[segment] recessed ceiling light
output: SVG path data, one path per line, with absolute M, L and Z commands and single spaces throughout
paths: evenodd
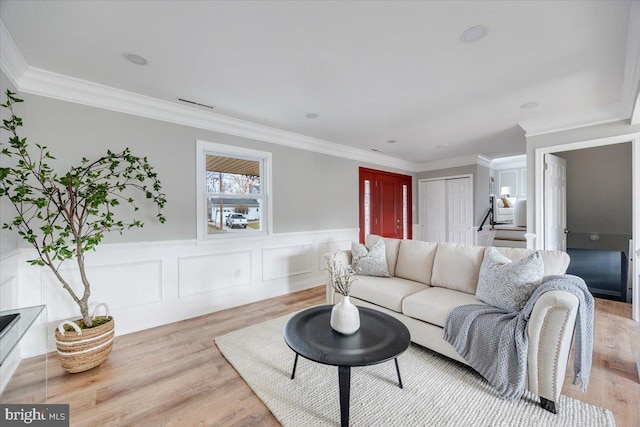
M 522 109 L 529 109 L 534 108 L 538 106 L 538 103 L 536 102 L 528 102 L 523 104 L 519 107 Z
M 148 61 L 143 57 L 134 53 L 129 52 L 125 52 L 124 54 L 123 52 L 123 57 L 130 62 L 137 65 L 144 66 L 148 64 Z
M 438 147 L 436 148 L 446 148 L 451 146 L 451 144 L 441 144 L 436 146 Z
M 385 141 L 390 144 L 393 144 L 397 142 L 397 140 L 392 139 Z
M 318 114 L 314 113 L 310 113 L 306 114 L 306 117 L 312 119 L 314 119 L 318 117 Z
M 463 43 L 472 43 L 480 40 L 486 36 L 488 32 L 488 27 L 481 25 L 477 25 L 465 30 L 461 35 L 459 40 Z

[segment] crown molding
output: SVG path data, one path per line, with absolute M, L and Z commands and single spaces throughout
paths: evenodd
M 417 172 L 418 163 L 404 160 L 373 152 L 343 145 L 239 119 L 122 90 L 116 88 L 29 66 L 1 19 L 0 21 L 0 35 L 2 42 L 0 69 L 4 72 L 18 91 L 31 94 L 119 112 L 187 126 L 227 134 L 324 154 L 412 172 Z
M 410 172 L 420 172 L 475 164 L 491 167 L 491 160 L 479 154 L 420 163 L 396 158 L 383 154 L 347 146 L 255 123 L 162 100 L 29 66 L 4 24 L 0 18 L 0 38 L 2 42 L 0 53 L 0 68 L 18 91 L 51 98 L 143 117 L 266 142 Z M 631 118 L 631 124 L 640 122 L 640 2 L 632 2 L 629 23 L 624 79 L 621 101 L 604 110 L 575 119 L 569 125 L 566 118 L 545 123 L 523 122 L 519 124 L 527 137 L 574 129 Z
M 525 132 L 525 137 L 530 137 L 619 121 L 631 119 L 631 124 L 640 122 L 640 92 L 640 1 L 631 2 L 627 35 L 624 73 L 620 96 L 620 101 L 609 105 L 604 109 L 581 116 L 572 118 L 568 117 L 560 118 L 552 121 L 538 122 L 532 121 L 519 123 Z
M 0 68 L 5 74 L 16 88 L 18 87 L 20 81 L 28 69 L 28 65 L 7 29 L 2 20 L 0 18 L 0 39 L 2 42 L 0 52 Z
M 419 164 L 417 172 L 425 172 L 434 170 L 438 170 L 456 167 L 474 165 L 479 165 L 487 167 L 490 167 L 491 160 L 484 156 L 479 154 L 473 154 L 475 155 L 470 155 L 426 162 Z
M 483 155 L 479 154 L 476 162 L 478 165 L 486 167 L 490 167 L 491 165 L 491 159 Z
M 119 112 L 232 135 L 290 147 L 399 169 L 412 171 L 417 167 L 415 163 L 363 150 L 246 121 L 142 95 L 29 66 L 24 74 L 16 83 L 17 89 L 22 92 Z
M 533 137 L 543 135 L 550 134 L 584 128 L 587 127 L 596 126 L 600 125 L 628 120 L 621 117 L 612 118 L 600 120 L 586 121 L 582 121 L 578 124 L 571 125 L 563 127 L 549 127 L 548 129 L 528 132 L 525 129 L 525 138 Z
M 512 156 L 492 159 L 490 167 L 495 170 L 500 170 L 514 168 L 526 167 L 526 154 Z
M 622 103 L 616 103 L 611 105 L 608 109 L 590 113 L 579 117 L 570 118 L 566 117 L 553 120 L 548 120 L 543 123 L 531 121 L 527 122 L 518 123 L 525 132 L 525 137 L 529 137 L 571 130 L 625 120 L 630 116 L 622 112 L 625 109 Z

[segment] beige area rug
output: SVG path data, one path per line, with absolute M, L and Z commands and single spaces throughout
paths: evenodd
M 357 426 L 546 426 L 615 426 L 611 411 L 563 396 L 560 397 L 558 414 L 554 415 L 540 408 L 534 396 L 528 394 L 520 401 L 507 401 L 500 398 L 482 377 L 470 368 L 413 344 L 398 358 L 404 387 L 398 388 L 394 363 L 390 361 L 379 365 L 352 368 L 350 426 Z M 299 357 L 295 380 L 290 380 L 295 354 L 285 343 L 281 333 L 289 315 L 217 337 L 215 341 L 221 352 L 273 414 L 285 426 L 337 426 L 340 420 L 338 378 L 338 367 L 322 365 Z

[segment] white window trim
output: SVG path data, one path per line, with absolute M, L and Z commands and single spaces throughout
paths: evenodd
M 202 241 L 214 240 L 223 238 L 230 239 L 253 237 L 261 237 L 272 234 L 273 230 L 272 199 L 272 153 L 223 144 L 200 140 L 196 140 L 196 202 L 197 240 Z M 261 215 L 267 216 L 261 218 L 263 229 L 259 232 L 245 234 L 241 233 L 230 233 L 208 234 L 205 218 L 207 214 L 204 200 L 206 177 L 206 157 L 208 153 L 233 157 L 259 160 L 263 162 L 263 176 L 261 176 L 261 192 L 265 206 L 261 208 Z

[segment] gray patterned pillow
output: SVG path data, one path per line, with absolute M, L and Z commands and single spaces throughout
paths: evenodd
M 544 266 L 540 254 L 536 252 L 516 262 L 512 262 L 493 247 L 489 247 L 480 269 L 476 297 L 480 300 L 488 304 L 510 312 L 521 310 L 540 283 L 544 273 Z
M 388 270 L 384 243 L 383 239 L 380 239 L 368 250 L 365 245 L 353 241 L 351 246 L 352 254 L 352 267 L 358 276 L 359 275 L 385 277 L 391 277 Z

